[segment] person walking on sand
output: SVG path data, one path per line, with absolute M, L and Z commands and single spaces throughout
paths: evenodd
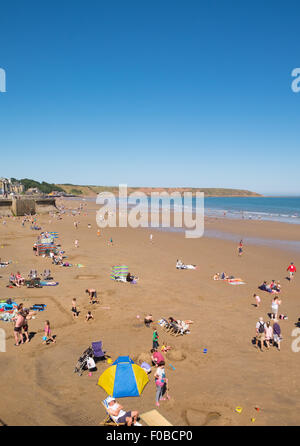
M 150 243 L 153 243 L 153 235 L 151 232 L 150 237 Z
M 257 309 L 260 305 L 261 300 L 259 296 L 255 294 L 252 296 L 255 298 L 256 304 Z
M 159 401 L 164 401 L 167 399 L 163 397 L 167 389 L 167 380 L 164 365 L 165 367 L 165 362 L 163 361 L 158 364 L 158 365 L 154 375 L 156 387 L 156 406 L 159 407 L 160 405 Z
M 273 334 L 274 346 L 277 345 L 278 352 L 279 350 L 280 352 L 280 343 L 282 338 L 281 337 L 281 329 L 277 321 L 273 325 Z
M 258 322 L 256 324 L 256 332 L 255 343 L 255 347 L 258 348 L 258 342 L 260 342 L 260 350 L 263 351 L 263 349 L 265 338 L 265 331 L 266 325 L 263 320 L 263 317 L 260 317 Z
M 277 320 L 278 318 L 278 313 L 279 305 L 281 304 L 281 300 L 278 299 L 278 296 L 275 296 L 272 301 L 271 308 L 271 319 Z
M 266 324 L 265 329 L 265 339 L 268 351 L 270 347 L 270 341 L 274 340 L 273 339 L 273 329 L 270 323 L 270 321 L 269 320 Z
M 52 337 L 50 325 L 49 319 L 45 321 L 44 331 L 43 344 L 48 344 L 46 343 L 50 340 L 54 343 L 56 343 L 56 340 Z
M 296 272 L 296 268 L 293 262 L 291 262 L 287 269 L 287 270 L 289 273 L 289 278 L 290 282 L 292 279 L 293 281 L 294 275 Z
M 76 239 L 74 243 L 75 243 L 75 248 L 78 248 L 79 246 L 79 241 Z
M 22 331 L 22 328 L 25 322 L 25 319 L 23 311 L 22 310 L 18 312 L 16 317 L 14 318 L 15 322 L 14 333 L 15 342 L 15 346 L 19 346 L 20 342 L 22 344 L 24 343 Z
M 72 301 L 72 306 L 71 310 L 73 314 L 73 318 L 76 319 L 74 318 L 78 318 L 78 313 L 80 312 L 78 312 L 76 299 L 75 297 Z
M 243 253 L 243 242 L 244 241 L 240 240 L 238 248 L 238 254 L 240 257 Z
M 152 343 L 153 343 L 152 347 L 153 349 L 157 349 L 159 345 L 158 340 L 159 335 L 158 334 L 157 330 L 153 328 L 153 332 Z

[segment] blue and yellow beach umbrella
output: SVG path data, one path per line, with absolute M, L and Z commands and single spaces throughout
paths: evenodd
M 103 372 L 98 381 L 98 385 L 102 387 L 109 395 L 116 398 L 140 396 L 145 386 L 149 380 L 147 373 L 128 356 L 120 356 L 114 363 Z

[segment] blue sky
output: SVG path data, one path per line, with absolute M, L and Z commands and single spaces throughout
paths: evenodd
M 0 25 L 0 67 L 6 70 L 7 93 L 0 93 L 0 176 L 25 177 L 61 183 L 112 185 L 126 183 L 132 186 L 173 186 L 245 188 L 262 193 L 300 193 L 299 173 L 300 155 L 300 95 L 292 92 L 292 70 L 300 65 L 299 37 L 300 1 L 260 1 L 140 0 L 34 1 L 12 0 L 1 4 Z

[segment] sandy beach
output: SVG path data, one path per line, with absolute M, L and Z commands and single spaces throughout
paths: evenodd
M 144 229 L 118 228 L 105 228 L 98 237 L 95 216 L 95 204 L 87 202 L 87 207 L 80 216 L 65 215 L 62 220 L 52 219 L 47 215 L 37 218 L 43 230 L 58 232 L 61 245 L 72 264 L 84 264 L 84 268 L 73 267 L 67 268 L 52 265 L 49 259 L 35 256 L 32 247 L 39 233 L 30 229 L 30 224 L 21 225 L 21 219 L 7 218 L 5 226 L 0 219 L 0 256 L 3 261 L 12 260 L 12 264 L 0 270 L 0 300 L 9 298 L 28 307 L 36 303 L 48 305 L 46 311 L 38 313 L 36 319 L 29 321 L 29 331 L 34 334 L 30 343 L 16 347 L 14 343 L 12 323 L 0 321 L 0 327 L 6 331 L 6 353 L 0 353 L 1 380 L 0 423 L 10 425 L 98 425 L 106 415 L 101 402 L 107 395 L 97 384 L 100 374 L 109 366 L 106 362 L 98 364 L 98 370 L 90 376 L 85 372 L 81 377 L 72 372 L 80 355 L 94 341 L 102 340 L 104 349 L 113 360 L 122 355 L 128 355 L 137 362 L 142 358 L 149 361 L 152 344 L 152 329 L 143 325 L 143 316 L 150 312 L 156 320 L 170 317 L 193 320 L 190 334 L 174 337 L 164 333 L 157 324 L 160 346 L 165 342 L 173 348 L 165 356 L 171 399 L 161 403 L 158 410 L 172 425 L 269 425 L 300 425 L 298 380 L 300 360 L 300 354 L 292 351 L 293 332 L 300 316 L 299 300 L 300 276 L 290 283 L 286 278 L 286 268 L 292 260 L 300 268 L 300 252 L 257 244 L 245 244 L 243 257 L 237 256 L 237 246 L 240 238 L 252 237 L 293 241 L 300 240 L 300 225 L 260 221 L 249 221 L 222 219 L 208 219 L 204 228 L 236 235 L 236 241 L 208 236 L 197 239 L 185 239 L 183 233 Z M 280 352 L 275 348 L 262 352 L 254 348 L 252 341 L 259 315 L 268 320 L 272 295 L 257 289 L 261 282 L 280 279 L 282 290 L 280 312 L 289 316 L 280 322 L 283 338 Z M 25 278 L 33 267 L 40 273 L 49 267 L 59 286 L 37 289 L 7 288 L 9 273 L 20 271 Z M 142 413 L 155 409 L 155 386 L 153 368 L 149 380 L 140 398 L 124 398 L 121 402 L 127 410 L 135 409 Z M 117 283 L 110 279 L 111 267 L 119 264 L 128 265 L 130 271 L 140 278 L 136 285 Z M 246 285 L 233 286 L 223 281 L 212 281 L 214 273 L 223 271 L 243 279 Z M 56 344 L 42 345 L 44 322 L 50 320 L 52 331 L 56 336 Z M 97 290 L 100 303 L 91 305 L 84 290 L 90 286 Z M 196 270 L 176 270 L 175 265 L 178 258 L 186 263 L 198 265 Z M 79 319 L 73 320 L 70 302 L 76 297 L 80 312 Z M 258 309 L 254 305 L 253 293 L 259 294 L 262 302 Z M 66 207 L 77 208 L 79 202 L 63 200 Z M 95 319 L 87 323 L 83 319 L 90 309 Z M 80 222 L 78 229 L 73 226 L 74 219 Z M 235 412 L 235 407 L 242 407 L 242 413 Z M 79 240 L 79 247 L 75 249 L 74 240 Z M 149 239 L 150 231 L 153 235 L 153 244 Z M 112 236 L 114 244 L 110 246 L 108 242 Z

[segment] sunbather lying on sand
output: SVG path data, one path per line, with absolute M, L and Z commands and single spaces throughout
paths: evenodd
M 177 260 L 176 263 L 176 268 L 179 269 L 196 269 L 196 265 L 188 264 L 184 264 L 181 260 Z

